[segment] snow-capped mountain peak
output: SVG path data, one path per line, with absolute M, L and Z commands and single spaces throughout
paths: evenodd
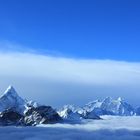
M 0 98 L 4 96 L 18 96 L 17 92 L 16 91 L 13 86 L 10 85 L 6 90 L 2 96 Z
M 98 115 L 119 115 L 126 116 L 133 115 L 134 113 L 134 108 L 123 100 L 122 99 L 120 96 L 117 100 L 116 98 L 116 100 L 110 97 L 106 97 L 104 100 L 100 101 L 97 100 L 90 103 L 84 106 L 84 109 L 88 110 L 89 112 L 93 112 Z
M 58 111 L 58 113 L 63 119 L 68 120 L 76 120 L 76 121 L 84 119 L 100 119 L 100 117 L 92 112 L 92 113 L 89 111 L 80 107 L 77 107 L 73 105 L 65 105 L 62 109 Z
M 25 108 L 26 101 L 19 96 L 13 86 L 9 86 L 4 93 L 0 98 L 0 112 L 1 112 L 7 109 L 12 108 L 19 112 L 20 113 L 21 113 L 25 110 L 26 106 Z
M 65 105 L 63 108 L 58 111 L 58 113 L 60 116 L 61 117 L 64 119 L 69 120 L 79 120 L 81 117 L 79 113 L 77 111 L 77 107 L 76 107 L 73 105 Z

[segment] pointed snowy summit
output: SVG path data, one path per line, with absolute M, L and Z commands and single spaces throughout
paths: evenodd
M 13 86 L 9 86 L 2 96 L 0 98 L 0 112 L 1 112 L 7 109 L 12 108 L 16 110 L 17 112 L 21 113 L 25 110 L 26 106 L 25 108 L 26 101 L 19 96 Z
M 2 96 L 1 97 L 6 96 L 10 95 L 8 96 L 13 95 L 18 96 L 17 92 L 16 91 L 13 86 L 10 85 L 6 90 Z
M 75 106 L 73 105 L 65 105 L 63 108 L 58 111 L 58 113 L 60 116 L 61 117 L 65 120 L 71 121 L 70 120 L 72 121 L 73 120 L 80 120 L 81 116 L 80 115 L 77 111 Z

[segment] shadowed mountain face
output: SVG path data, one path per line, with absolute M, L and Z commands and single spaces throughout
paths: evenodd
M 0 125 L 4 126 L 15 125 L 24 125 L 23 121 L 22 121 L 24 117 L 24 116 L 20 114 L 12 109 L 6 109 L 5 111 L 1 112 L 0 117 Z
M 24 121 L 26 125 L 35 125 L 42 124 L 55 123 L 61 120 L 61 118 L 55 110 L 50 106 L 40 106 L 35 108 L 33 107 L 32 107 L 25 112 L 25 114 Z

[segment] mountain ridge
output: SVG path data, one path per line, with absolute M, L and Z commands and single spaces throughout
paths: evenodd
M 68 121 L 79 121 L 85 119 L 101 119 L 101 117 L 99 116 L 106 115 L 125 116 L 127 116 L 140 115 L 140 107 L 136 108 L 135 108 L 120 97 L 119 96 L 116 100 L 110 97 L 106 97 L 105 99 L 101 100 L 96 100 L 88 103 L 81 107 L 79 107 L 72 105 L 66 105 L 62 108 L 58 109 L 57 111 L 51 107 L 49 106 L 43 106 L 37 103 L 37 102 L 25 100 L 19 96 L 13 86 L 9 86 L 5 92 L 0 97 L 0 111 L 2 115 L 7 117 L 9 116 L 4 114 L 14 114 L 18 117 L 19 116 L 23 116 L 22 120 L 25 124 L 36 125 L 42 123 L 52 122 L 63 119 L 63 120 Z M 0 118 L 1 121 L 4 118 Z M 8 119 L 10 118 L 5 118 Z

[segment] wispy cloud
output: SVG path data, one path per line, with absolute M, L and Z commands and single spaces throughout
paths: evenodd
M 23 53 L 27 53 L 27 52 L 31 54 L 36 54 L 45 55 L 52 56 L 52 55 L 56 57 L 61 56 L 63 56 L 63 54 L 57 51 L 53 50 L 43 49 L 40 47 L 41 48 L 37 47 L 36 49 L 33 49 L 34 47 L 23 45 L 20 44 L 14 41 L 2 40 L 0 40 L 0 52 L 6 53 L 9 52 L 7 53 L 11 52 L 14 53 L 12 52 L 16 53 L 14 52 L 19 53 L 17 52 Z
M 36 53 L 37 51 L 33 49 L 30 48 L 30 47 L 23 45 L 22 45 L 14 41 L 2 40 L 0 40 L 0 52 L 3 53 L 10 53 L 11 51 L 11 53 L 15 52 L 19 53 L 17 52 L 26 53 L 27 52 L 32 53 Z
M 15 51 L 0 51 L 0 84 L 2 88 L 0 89 L 1 93 L 8 84 L 14 84 L 18 90 L 25 93 L 24 95 L 31 98 L 31 95 L 40 101 L 43 100 L 50 103 L 51 101 L 59 104 L 60 103 L 62 104 L 66 102 L 71 103 L 71 102 L 75 103 L 84 101 L 84 102 L 94 99 L 106 96 L 121 96 L 127 98 L 133 102 L 138 100 L 139 96 L 138 90 L 140 89 L 139 85 L 140 81 L 140 63 L 136 62 L 137 63 L 109 60 L 93 60 L 69 58 L 54 56 L 37 54 L 30 51 L 29 52 L 25 51 L 23 52 L 19 49 L 18 51 L 15 46 Z M 13 44 L 12 47 L 9 45 L 13 50 Z M 63 95 L 63 99 L 61 98 Z M 44 97 L 48 99 L 44 99 Z

